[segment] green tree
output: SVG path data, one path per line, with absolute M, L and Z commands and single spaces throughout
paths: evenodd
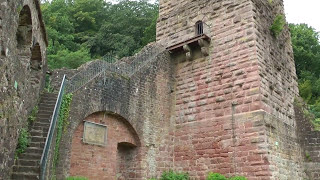
M 98 33 L 88 41 L 88 45 L 90 48 L 90 53 L 95 57 L 100 57 L 104 55 L 108 52 L 112 51 L 116 53 L 119 58 L 132 55 L 148 43 L 155 40 L 155 31 L 156 27 L 155 25 L 156 19 L 158 15 L 158 4 L 151 4 L 146 1 L 138 1 L 122 0 L 117 4 L 111 5 L 107 11 L 108 16 L 109 17 L 105 19 L 105 23 L 101 27 Z
M 311 27 L 305 24 L 290 24 L 289 26 L 291 31 L 292 43 L 294 53 L 294 57 L 296 65 L 298 77 L 301 78 L 305 78 L 302 76 L 302 72 L 311 72 L 316 78 L 320 78 L 320 52 L 319 33 L 317 32 Z
M 49 63 L 49 67 L 52 69 L 57 69 L 65 67 L 70 69 L 74 69 L 87 62 L 90 61 L 91 58 L 89 53 L 87 49 L 84 48 L 74 52 L 66 49 L 58 51 L 57 54 L 48 55 L 49 60 L 50 59 Z
M 99 58 L 107 54 L 113 53 L 119 58 L 132 55 L 138 51 L 144 46 L 150 42 L 155 41 L 156 27 L 156 23 L 158 15 L 158 3 L 152 4 L 145 0 L 135 1 L 125 0 L 121 0 L 116 4 L 107 3 L 103 0 L 55 0 L 49 1 L 43 0 L 41 6 L 49 38 L 48 56 L 49 68 L 59 68 L 64 67 L 71 68 L 75 68 L 88 61 L 92 58 Z
M 315 119 L 313 122 L 316 128 L 320 127 L 320 50 L 319 33 L 312 28 L 305 24 L 290 24 L 289 26 L 291 31 L 292 43 L 293 48 L 297 74 L 299 79 L 299 87 L 300 95 L 308 105 L 309 110 L 312 114 Z

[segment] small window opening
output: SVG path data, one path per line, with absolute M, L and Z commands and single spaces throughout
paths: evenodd
M 32 39 L 32 25 L 31 12 L 30 8 L 26 5 L 27 6 L 24 6 L 20 13 L 19 18 L 19 25 L 17 30 L 16 39 L 17 37 L 18 48 L 25 48 L 25 46 L 30 46 Z
M 203 22 L 202 21 L 198 21 L 196 24 L 196 35 L 202 35 L 204 32 L 203 26 Z

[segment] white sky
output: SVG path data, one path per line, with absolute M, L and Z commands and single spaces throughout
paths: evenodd
M 316 31 L 320 32 L 320 0 L 284 0 L 286 16 L 288 22 L 297 24 L 298 23 L 305 23 L 312 27 L 316 29 Z M 116 2 L 116 0 L 108 0 L 106 1 L 112 2 Z M 154 3 L 154 0 L 150 0 L 151 2 L 153 1 Z
M 314 28 L 319 32 L 320 30 L 320 0 L 284 0 L 286 16 L 288 22 L 293 23 L 305 23 Z

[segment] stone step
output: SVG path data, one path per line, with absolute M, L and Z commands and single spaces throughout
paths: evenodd
M 42 119 L 38 119 L 37 122 L 44 123 L 49 123 L 50 125 L 51 119 L 52 118 L 40 118 Z
M 51 110 L 45 110 L 41 109 L 38 111 L 38 115 L 52 115 L 53 113 L 53 109 Z
M 47 123 L 41 122 L 36 121 L 34 124 L 34 126 L 47 127 L 49 127 L 50 126 L 50 122 L 45 122 Z
M 41 161 L 36 160 L 32 160 L 18 159 L 17 161 L 17 165 L 20 166 L 39 166 L 39 162 Z
M 37 130 L 43 131 L 44 132 L 48 132 L 49 128 L 49 127 L 35 126 L 33 126 L 32 129 Z
M 41 155 L 43 154 L 37 153 L 38 154 L 30 153 L 24 153 L 21 155 L 21 159 L 28 160 L 40 160 L 41 159 Z
M 41 120 L 51 119 L 52 115 L 53 112 L 52 111 L 49 115 L 49 113 L 45 114 L 38 114 L 37 117 L 37 121 L 38 119 Z
M 55 98 L 59 95 L 55 93 L 45 93 L 41 95 L 41 98 L 45 99 L 46 98 Z
M 44 137 L 36 136 L 32 136 L 31 139 L 32 142 L 41 142 L 39 143 L 44 142 L 45 142 L 46 138 Z
M 51 103 L 46 102 L 48 103 L 40 103 L 39 106 L 39 110 L 41 108 L 54 109 L 56 101 L 55 103 L 55 100 L 53 104 L 53 102 Z
M 55 106 L 56 102 L 55 99 L 54 102 L 47 102 L 39 105 L 39 110 L 42 109 L 53 110 Z
M 39 166 L 18 166 L 14 165 L 13 167 L 13 171 L 19 173 L 19 172 L 23 173 L 38 174 L 39 174 L 40 170 Z
M 46 134 L 48 133 L 41 131 L 36 131 L 34 130 L 30 132 L 30 135 L 33 136 L 46 137 Z
M 42 148 L 43 150 L 45 143 L 45 142 L 40 143 L 38 142 L 31 142 L 29 145 L 29 147 L 40 148 Z
M 29 153 L 38 154 L 40 153 L 41 155 L 43 151 L 43 149 L 32 147 L 28 147 L 25 152 L 25 153 Z
M 12 180 L 38 180 L 39 178 L 39 174 L 31 173 L 18 173 L 14 172 L 12 175 Z

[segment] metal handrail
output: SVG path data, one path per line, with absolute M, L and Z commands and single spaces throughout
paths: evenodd
M 51 120 L 50 127 L 47 136 L 45 144 L 41 158 L 40 163 L 40 180 L 44 180 L 45 178 L 46 173 L 47 161 L 49 153 L 50 147 L 52 143 L 53 136 L 55 132 L 57 120 L 59 116 L 59 112 L 62 101 L 62 99 L 64 91 L 65 83 L 66 79 L 66 75 L 64 75 L 63 78 L 60 88 L 55 106 Z
M 149 46 L 149 48 L 138 54 L 132 57 L 134 59 L 130 62 L 118 61 L 114 62 L 110 61 L 103 61 L 99 60 L 87 65 L 87 67 L 68 79 L 66 91 L 71 93 L 76 91 L 97 77 L 106 72 L 109 72 L 118 74 L 129 78 L 143 67 L 147 65 L 150 62 L 156 60 L 156 56 L 165 50 L 165 48 L 161 46 Z

